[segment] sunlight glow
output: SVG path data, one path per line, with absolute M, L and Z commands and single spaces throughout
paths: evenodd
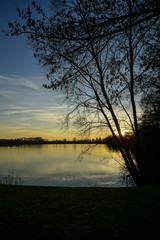
M 131 131 L 126 129 L 124 129 L 122 130 L 121 128 L 121 134 L 124 136 L 131 133 Z M 119 135 L 117 131 L 114 132 L 116 133 L 114 134 Z

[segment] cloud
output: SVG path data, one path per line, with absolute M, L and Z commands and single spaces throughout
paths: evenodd
M 2 86 L 5 87 L 5 91 L 6 90 L 12 86 L 20 86 L 25 87 L 36 90 L 40 90 L 41 88 L 40 84 L 35 84 L 35 81 L 39 81 L 40 78 L 34 77 L 29 77 L 25 78 L 22 76 L 16 75 L 12 75 L 8 76 L 0 75 L 0 80 L 4 80 L 4 81 L 0 83 L 4 85 Z
M 48 114 L 46 115 L 51 116 L 56 113 L 57 113 L 58 116 L 58 113 L 62 112 L 67 109 L 64 107 L 60 107 L 62 106 L 58 107 L 59 106 L 53 107 L 48 108 L 42 107 L 43 108 L 36 107 L 38 108 L 29 107 L 15 106 L 9 107 L 9 105 L 5 113 L 7 115 L 17 114 L 32 113 L 30 114 L 34 113 L 40 116 Z
M 1 75 L 0 75 L 0 80 L 9 80 L 11 79 L 5 76 Z
M 8 95 L 14 94 L 16 92 L 12 91 L 8 91 L 10 90 L 6 91 L 8 90 L 2 90 L 1 92 L 0 90 L 0 95 L 6 97 Z
M 31 81 L 24 79 L 20 79 L 22 80 L 18 83 L 22 85 L 21 86 L 27 87 L 31 89 L 38 90 L 40 90 L 40 87 Z
M 35 109 L 34 110 L 22 108 L 19 110 L 10 110 L 5 112 L 6 115 L 10 115 L 19 114 L 30 113 L 40 111 Z
M 60 110 L 57 106 L 55 109 L 53 108 L 45 108 L 39 109 L 41 108 L 20 107 L 16 106 L 11 106 L 10 109 L 8 107 L 5 111 L 3 108 L 3 114 L 2 115 L 4 119 L 7 119 L 7 121 L 10 125 L 10 123 L 18 125 L 22 127 L 23 126 L 29 127 L 30 126 L 43 126 L 44 128 L 48 126 L 49 125 L 53 127 L 57 126 L 57 128 L 60 124 L 62 115 L 59 111 L 61 111 L 61 107 Z M 1 112 L 2 114 L 2 111 L 0 111 Z
M 60 133 L 61 137 L 63 135 L 60 131 L 62 121 L 61 120 L 64 116 L 70 109 L 65 105 L 60 105 L 58 99 L 61 99 L 61 95 L 55 96 L 52 91 L 48 91 L 41 86 L 42 79 L 38 77 L 31 77 L 25 78 L 20 76 L 12 75 L 0 75 L 0 128 L 1 136 L 7 137 L 30 136 L 41 136 L 45 138 L 55 139 Z

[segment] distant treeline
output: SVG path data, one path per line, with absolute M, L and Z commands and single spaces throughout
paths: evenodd
M 113 138 L 109 137 L 103 139 L 99 138 L 93 139 L 78 139 L 74 138 L 73 140 L 69 140 L 65 139 L 61 140 L 54 140 L 50 141 L 42 138 L 40 137 L 34 137 L 32 138 L 27 138 L 9 139 L 0 139 L 0 146 L 4 146 L 21 145 L 25 145 L 42 144 L 87 144 L 91 143 L 102 144 L 108 144 L 110 145 L 112 141 L 112 139 Z

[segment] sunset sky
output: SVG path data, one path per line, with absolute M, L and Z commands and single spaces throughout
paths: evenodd
M 47 83 L 42 70 L 34 58 L 32 52 L 29 48 L 24 37 L 6 37 L 0 32 L 0 138 L 38 137 L 39 136 L 48 139 L 61 139 L 65 138 L 69 139 L 74 137 L 74 133 L 62 130 L 61 118 L 62 120 L 67 111 L 67 106 L 63 105 L 59 103 L 60 96 L 56 96 L 53 92 L 42 87 L 42 83 Z M 29 6 L 27 5 L 32 3 L 32 0 L 6 0 L 0 2 L 0 30 L 7 27 L 7 23 L 17 18 L 16 7 L 25 8 Z M 40 5 L 47 10 L 49 2 L 49 0 L 39 0 Z

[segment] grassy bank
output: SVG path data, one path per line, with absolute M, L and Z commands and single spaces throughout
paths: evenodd
M 158 239 L 158 234 L 160 237 L 160 187 L 136 188 L 111 189 L 99 188 L 63 188 L 41 187 L 15 186 L 10 186 L 0 185 L 0 234 L 4 236 L 4 239 L 14 239 L 18 240 L 33 239 L 75 239 L 108 239 L 110 240 L 115 239 L 119 240 L 142 239 Z

